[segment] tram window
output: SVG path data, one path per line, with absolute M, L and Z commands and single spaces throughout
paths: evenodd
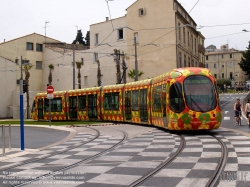
M 177 82 L 172 85 L 171 86 L 169 91 L 170 105 L 171 110 L 173 110 L 175 112 L 182 112 L 184 109 L 184 103 L 182 95 L 182 87 L 180 83 L 178 82 Z
M 153 90 L 153 111 L 156 112 L 161 112 L 162 110 L 161 105 L 162 101 L 161 97 L 162 93 L 162 86 L 156 86 L 158 87 L 154 87 Z
M 51 112 L 61 112 L 62 110 L 62 98 L 54 98 L 56 99 L 51 99 Z M 47 112 L 49 112 L 49 101 L 46 97 L 44 100 L 44 110 Z
M 117 93 L 105 93 L 104 96 L 104 109 L 107 110 L 119 110 L 119 92 L 115 92 Z
M 136 91 L 132 91 L 132 110 L 134 111 L 138 111 L 138 93 L 140 92 Z
M 81 110 L 86 110 L 86 96 L 79 96 L 78 99 L 78 109 Z

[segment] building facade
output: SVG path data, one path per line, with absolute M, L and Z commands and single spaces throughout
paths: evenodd
M 105 55 L 112 53 L 115 48 L 125 52 L 128 71 L 135 69 L 135 55 L 137 58 L 138 70 L 145 73 L 139 78 L 141 80 L 156 76 L 178 67 L 195 67 L 199 66 L 204 67 L 204 36 L 196 30 L 196 23 L 181 5 L 175 0 L 136 0 L 131 6 L 127 8 L 127 14 L 123 17 L 95 24 L 90 26 L 91 42 L 90 51 L 96 54 L 101 62 L 101 66 L 104 85 L 111 84 L 116 84 L 115 74 L 116 72 L 115 65 L 110 57 L 105 57 Z M 133 79 L 127 78 L 128 83 L 134 81 Z M 136 42 L 136 50 L 135 47 L 135 40 Z
M 20 93 L 19 80 L 21 76 L 21 55 L 23 65 L 28 64 L 34 66 L 29 70 L 30 74 L 29 84 L 30 96 L 30 106 L 32 105 L 33 99 L 37 92 L 43 90 L 42 84 L 43 76 L 43 72 L 44 48 L 44 44 L 45 40 L 48 42 L 58 42 L 58 40 L 52 39 L 39 34 L 34 33 L 22 37 L 0 43 L 0 65 L 2 71 L 0 75 L 1 77 L 1 84 L 5 89 L 0 91 L 2 100 L 1 103 L 3 103 L 0 108 L 0 114 L 2 118 L 8 117 L 19 118 L 19 104 L 20 106 L 19 97 Z M 26 106 L 26 94 L 24 94 L 24 106 Z M 24 70 L 23 72 L 23 80 L 25 77 Z M 27 110 L 25 107 L 25 113 Z
M 242 51 L 240 51 L 233 49 L 229 49 L 228 45 L 226 44 L 227 45 L 222 45 L 220 49 L 216 49 L 216 46 L 212 45 L 208 46 L 206 49 L 205 57 L 206 61 L 206 67 L 210 69 L 214 74 L 215 77 L 219 79 L 223 78 L 233 80 L 233 81 L 242 85 L 248 78 L 249 77 L 245 75 L 245 72 L 243 72 L 238 64 L 241 60 L 242 55 Z

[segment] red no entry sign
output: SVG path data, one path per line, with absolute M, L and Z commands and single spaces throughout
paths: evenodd
M 54 91 L 54 87 L 50 85 L 47 87 L 47 92 L 48 94 L 52 94 Z

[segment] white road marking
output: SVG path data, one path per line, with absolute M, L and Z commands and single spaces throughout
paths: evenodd
M 224 117 L 224 120 L 230 120 L 230 117 Z

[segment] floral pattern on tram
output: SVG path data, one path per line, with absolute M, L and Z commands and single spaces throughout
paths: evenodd
M 67 118 L 67 109 L 65 101 L 66 92 L 64 91 L 60 92 L 54 92 L 53 94 L 55 103 L 54 104 L 52 100 L 51 107 L 52 105 L 51 114 L 51 119 L 54 120 L 66 120 Z M 48 105 L 47 94 L 46 92 L 44 93 L 40 93 L 36 94 L 34 101 L 35 106 L 34 107 L 33 105 L 34 109 L 32 113 L 32 118 L 35 120 L 49 120 L 49 112 Z M 40 99 L 42 103 L 41 113 L 39 114 L 39 106 L 38 102 Z M 39 117 L 39 115 L 42 115 L 44 117 Z
M 148 80 L 145 80 L 129 83 L 126 84 L 124 90 L 125 93 L 131 92 L 132 94 L 130 99 L 132 103 L 131 104 L 131 109 L 130 107 L 131 113 L 131 120 L 126 119 L 127 121 L 131 121 L 134 123 L 138 123 L 151 124 L 150 117 L 149 115 L 151 110 L 151 91 L 150 89 L 151 79 L 146 79 Z M 133 91 L 138 91 L 137 98 L 133 98 Z M 133 105 L 133 99 L 136 99 L 137 106 Z M 143 102 L 145 102 L 145 98 L 143 99 L 142 97 L 146 97 L 146 105 L 145 103 L 141 104 Z
M 93 88 L 88 88 L 73 90 L 69 90 L 68 93 L 68 97 L 77 97 L 76 104 L 77 116 L 77 120 L 87 121 L 90 120 L 89 115 L 89 105 L 87 97 L 90 95 L 96 95 L 96 105 L 97 115 L 97 119 L 100 120 L 100 109 L 101 111 L 100 102 L 100 87 L 91 87 Z M 79 98 L 82 96 L 88 96 L 85 98 L 86 102 L 86 106 L 83 108 L 80 107 Z M 69 104 L 68 103 L 67 109 L 68 113 L 69 114 L 70 108 Z M 70 114 L 69 116 L 68 114 L 68 119 L 70 120 Z M 69 100 L 66 102 L 69 103 L 69 101 Z
M 125 85 L 122 84 L 118 85 L 104 86 L 102 89 L 102 97 L 101 95 L 102 104 L 101 111 L 102 119 L 106 121 L 122 121 L 124 120 L 123 115 L 123 102 L 122 104 L 123 96 L 123 90 L 124 86 Z
M 204 112 L 200 111 L 201 112 L 192 110 L 187 106 L 187 102 L 186 98 L 182 92 L 185 103 L 185 106 L 183 111 L 178 113 L 179 112 L 172 111 L 168 106 L 167 113 L 169 113 L 168 120 L 169 121 L 168 128 L 171 130 L 192 130 L 211 129 L 215 129 L 219 127 L 222 119 L 222 115 L 221 110 L 218 104 L 218 93 L 215 93 L 215 99 L 217 103 L 216 104 L 215 108 L 209 111 Z M 214 84 L 215 79 L 212 75 L 208 69 L 192 68 L 187 69 L 183 68 L 184 69 L 178 69 L 174 70 L 174 73 L 171 73 L 171 77 L 170 86 L 177 82 L 181 83 L 183 86 L 185 78 L 194 75 L 204 75 L 209 78 L 209 79 L 212 83 L 212 87 Z M 181 76 L 175 76 L 179 73 L 183 75 Z M 216 90 L 215 88 L 214 91 Z

